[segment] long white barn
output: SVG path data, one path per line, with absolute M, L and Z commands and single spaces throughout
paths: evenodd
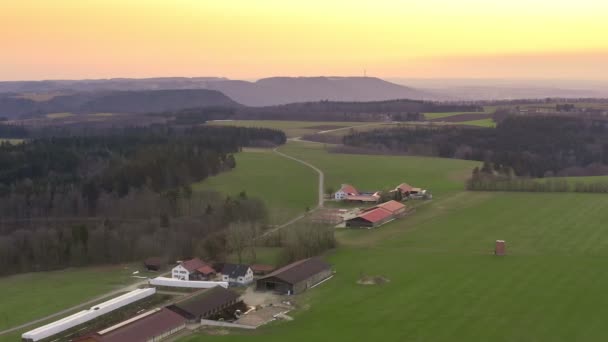
M 147 288 L 145 289 L 138 289 L 94 306 L 87 310 L 84 310 L 72 315 L 51 323 L 27 332 L 22 335 L 22 340 L 35 342 L 57 334 L 110 312 L 137 301 L 155 294 L 156 288 Z
M 149 280 L 149 284 L 153 286 L 179 287 L 188 288 L 211 288 L 217 286 L 228 288 L 229 283 L 221 281 L 194 281 L 163 277 L 157 277 Z

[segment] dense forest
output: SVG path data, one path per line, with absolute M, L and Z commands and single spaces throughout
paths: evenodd
M 478 191 L 498 191 L 521 192 L 573 192 L 596 193 L 608 193 L 608 181 L 600 178 L 594 181 L 574 181 L 573 179 L 561 178 L 547 178 L 543 179 L 524 177 L 517 177 L 511 168 L 490 163 L 486 161 L 481 168 L 479 167 L 474 168 L 471 177 L 466 183 L 467 190 Z M 604 170 L 608 175 L 608 166 L 604 166 Z
M 5 138 L 3 139 L 12 138 L 24 138 L 28 136 L 28 132 L 23 126 L 13 125 L 4 124 L 0 124 L 0 139 Z
M 392 100 L 390 101 L 355 102 L 341 102 L 327 101 L 296 103 L 284 105 L 261 107 L 241 107 L 237 108 L 223 107 L 192 108 L 173 112 L 162 113 L 162 115 L 173 118 L 171 123 L 185 125 L 202 124 L 209 120 L 285 120 L 318 121 L 418 121 L 423 119 L 422 112 L 482 112 L 484 108 L 476 105 L 453 103 L 440 103 L 410 100 Z
M 179 130 L 167 127 L 118 129 L 82 136 L 74 135 L 69 130 L 57 129 L 53 137 L 35 138 L 28 142 L 16 145 L 0 144 L 0 257 L 1 273 L 8 273 L 56 268 L 79 264 L 126 261 L 152 254 L 165 254 L 177 257 L 192 254 L 201 238 L 224 228 L 233 221 L 264 221 L 266 209 L 260 201 L 247 198 L 246 193 L 234 199 L 192 191 L 191 184 L 236 166 L 233 154 L 245 146 L 272 146 L 284 143 L 286 138 L 283 132 L 269 129 L 228 127 L 201 127 Z M 213 248 L 207 246 L 208 255 L 224 250 L 216 242 Z
M 422 155 L 488 161 L 500 168 L 507 167 L 513 170 L 516 176 L 539 177 L 569 175 L 573 173 L 580 175 L 598 175 L 597 171 L 605 170 L 601 165 L 608 164 L 608 128 L 600 122 L 572 117 L 536 116 L 509 116 L 499 123 L 496 128 L 436 127 L 430 128 L 416 128 L 406 127 L 353 133 L 344 138 L 344 144 L 350 147 L 416 155 Z

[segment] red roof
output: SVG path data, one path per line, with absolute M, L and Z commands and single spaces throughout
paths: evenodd
M 192 272 L 204 266 L 206 266 L 206 264 L 198 258 L 194 258 L 186 261 L 183 261 L 181 264 L 184 268 L 190 272 Z
M 381 208 L 389 211 L 393 213 L 394 213 L 405 208 L 405 205 L 396 201 L 392 200 L 389 201 L 378 205 L 376 207 Z
M 408 192 L 412 191 L 413 187 L 406 183 L 401 183 L 403 184 L 398 185 L 396 189 L 398 189 L 402 191 L 403 192 Z
M 373 223 L 381 221 L 386 219 L 392 216 L 391 212 L 381 208 L 377 208 L 364 213 L 358 216 L 358 217 Z
M 348 184 L 343 184 L 339 191 L 349 194 L 357 195 L 358 193 L 357 189 L 353 186 Z
M 208 275 L 216 273 L 214 269 L 210 266 L 206 264 L 205 265 L 200 267 L 196 269 L 196 271 L 204 275 Z

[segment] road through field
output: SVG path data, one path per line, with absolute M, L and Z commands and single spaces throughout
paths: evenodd
M 273 148 L 273 152 L 285 158 L 291 159 L 308 167 L 314 170 L 319 175 L 318 186 L 318 200 L 317 207 L 312 210 L 320 209 L 324 204 L 324 180 L 325 176 L 322 170 L 311 164 L 307 162 L 302 160 L 278 151 L 278 147 L 274 149 Z M 288 226 L 300 220 L 306 216 L 306 214 L 303 214 L 296 217 L 285 223 L 268 230 L 261 235 L 260 238 L 264 237 Z M 295 140 L 299 140 L 300 136 L 293 139 Z

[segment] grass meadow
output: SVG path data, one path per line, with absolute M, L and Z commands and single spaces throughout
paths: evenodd
M 374 341 L 604 341 L 608 333 L 604 318 L 608 313 L 608 275 L 602 271 L 608 254 L 608 227 L 604 224 L 608 219 L 608 196 L 589 194 L 520 194 L 460 192 L 434 201 L 422 207 L 412 216 L 374 230 L 346 230 L 339 233 L 340 247 L 328 257 L 337 272 L 334 278 L 295 300 L 304 308 L 294 313 L 295 321 L 275 323 L 251 334 L 239 332 L 225 336 L 192 336 L 182 341 Z M 383 276 L 391 280 L 387 284 L 367 286 L 355 284 L 362 274 Z M 508 256 L 498 258 L 492 254 L 495 239 L 506 239 Z
M 254 332 L 232 331 L 226 335 L 205 334 L 186 337 L 179 341 L 374 341 L 605 341 L 608 331 L 604 318 L 608 313 L 608 275 L 603 270 L 608 254 L 608 196 L 599 194 L 557 193 L 492 193 L 463 191 L 463 182 L 476 162 L 431 158 L 328 154 L 321 144 L 289 143 L 281 151 L 308 161 L 325 171 L 327 183 L 336 186 L 345 181 L 365 189 L 384 188 L 400 181 L 432 189 L 435 195 L 434 200 L 419 206 L 413 215 L 373 230 L 341 230 L 337 233 L 339 247 L 325 256 L 334 266 L 336 274 L 332 280 L 294 299 L 300 308 L 291 314 L 296 320 L 289 322 L 275 322 Z M 387 284 L 366 286 L 355 283 L 362 275 L 383 276 L 390 280 Z M 507 257 L 498 257 L 492 254 L 495 239 L 507 240 Z
M 343 127 L 359 126 L 369 124 L 365 122 L 324 122 L 302 121 L 285 121 L 263 120 L 231 120 L 229 121 L 210 121 L 206 125 L 225 126 L 254 127 L 258 127 L 278 129 L 284 131 L 289 139 L 290 138 L 315 133 L 319 131 L 342 128 Z M 328 128 L 318 128 L 326 126 Z
M 194 185 L 193 189 L 209 189 L 218 191 L 227 195 L 236 196 L 242 191 L 246 192 L 248 196 L 257 197 L 265 201 L 269 209 L 271 223 L 276 224 L 284 223 L 298 214 L 304 213 L 306 208 L 316 206 L 318 174 L 305 166 L 274 153 L 269 149 L 259 149 L 257 150 L 246 150 L 235 155 L 237 165 L 235 169 L 207 179 Z
M 482 112 L 454 112 L 434 113 L 423 113 L 424 117 L 428 120 L 438 119 L 445 118 L 457 115 L 468 114 L 479 114 L 481 115 L 488 114 L 487 110 Z
M 344 183 L 351 184 L 361 190 L 369 190 L 392 189 L 403 182 L 430 190 L 435 194 L 457 191 L 464 189 L 464 180 L 469 177 L 473 168 L 479 164 L 478 162 L 439 158 L 349 154 L 327 153 L 324 145 L 311 143 L 297 143 L 293 142 L 281 147 L 280 151 L 309 162 L 323 170 L 325 174 L 325 187 L 338 188 Z
M 98 296 L 134 282 L 136 279 L 130 277 L 131 273 L 139 268 L 135 266 L 125 265 L 78 268 L 72 268 L 60 271 L 44 272 L 22 274 L 0 278 L 0 330 L 2 330 L 28 322 L 79 304 Z

